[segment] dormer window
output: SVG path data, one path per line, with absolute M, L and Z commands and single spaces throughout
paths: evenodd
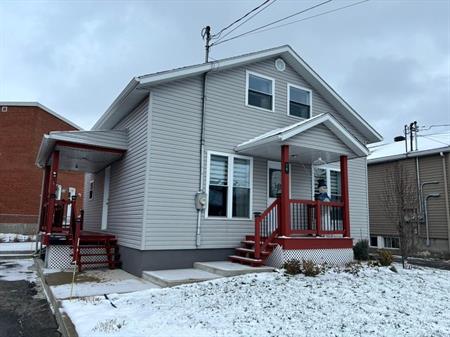
M 247 88 L 246 105 L 271 111 L 275 110 L 274 109 L 274 80 L 268 77 L 258 74 L 251 72 L 247 72 Z
M 288 84 L 288 115 L 296 117 L 299 117 L 307 119 L 311 117 L 311 90 L 304 88 Z

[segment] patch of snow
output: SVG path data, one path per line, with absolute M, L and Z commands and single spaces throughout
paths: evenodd
M 2 242 L 6 243 L 11 242 L 19 242 L 36 241 L 36 235 L 27 235 L 11 233 L 0 233 L 0 243 Z
M 125 293 L 138 291 L 155 288 L 159 288 L 159 286 L 136 277 L 119 269 L 113 270 L 97 270 L 85 271 L 84 275 L 88 277 L 97 278 L 99 282 L 75 282 L 72 295 L 74 297 L 80 297 L 95 296 L 114 293 Z M 65 299 L 70 297 L 71 287 L 71 283 L 69 283 L 50 287 L 52 292 L 57 299 Z
M 0 243 L 0 252 L 18 252 L 29 251 L 34 252 L 36 247 L 36 242 L 10 242 L 6 243 Z
M 398 274 L 385 267 L 364 267 L 355 275 L 332 269 L 319 277 L 287 276 L 280 273 L 262 273 L 220 279 L 170 288 L 154 289 L 119 295 L 111 295 L 109 300 L 99 297 L 63 301 L 63 307 L 73 322 L 80 337 L 142 337 L 147 336 L 158 337 L 233 337 L 242 336 L 273 337 L 303 336 L 316 337 L 338 336 L 342 337 L 365 336 L 383 337 L 388 336 L 430 336 L 439 337 L 450 336 L 450 272 L 428 268 L 403 269 L 397 264 Z
M 33 265 L 33 259 L 9 259 L 7 260 L 0 260 L 0 281 L 19 281 L 21 280 L 32 281 L 36 280 L 36 274 L 31 268 Z

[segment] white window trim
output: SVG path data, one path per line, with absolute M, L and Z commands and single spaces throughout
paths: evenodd
M 320 165 L 322 166 L 317 166 L 317 168 L 326 170 L 327 190 L 329 194 L 331 190 L 331 176 L 330 171 L 340 172 L 340 168 L 336 168 L 328 165 Z M 311 167 L 312 186 L 311 193 L 311 200 L 314 200 L 315 194 L 315 184 L 314 167 L 312 164 Z
M 230 220 L 253 220 L 253 213 L 252 209 L 253 203 L 253 158 L 251 157 L 233 154 L 214 151 L 207 151 L 207 162 L 206 183 L 206 187 L 207 201 L 205 211 L 205 219 Z M 227 179 L 228 184 L 227 201 L 227 214 L 225 217 L 213 216 L 208 216 L 209 210 L 209 203 L 210 169 L 211 157 L 212 155 L 223 156 L 228 158 L 228 175 Z M 250 184 L 249 217 L 232 217 L 232 198 L 233 180 L 234 158 L 239 158 L 249 160 L 250 164 Z
M 245 104 L 247 107 L 265 111 L 275 112 L 275 79 L 268 76 L 257 73 L 252 71 L 246 70 L 246 83 L 245 100 Z M 255 75 L 255 76 L 270 80 L 272 81 L 272 109 L 267 109 L 260 107 L 249 105 L 248 101 L 249 83 L 249 75 Z
M 90 180 L 89 185 L 88 196 L 88 200 L 93 200 L 94 196 L 95 181 L 94 180 Z M 92 197 L 91 194 L 91 190 L 92 192 Z
M 312 95 L 312 90 L 307 88 L 289 83 L 287 85 L 287 114 L 290 118 L 291 117 L 303 120 L 308 119 L 310 119 L 312 116 L 312 111 L 313 107 L 312 100 L 313 102 Z M 291 87 L 295 88 L 309 92 L 310 96 L 310 105 L 309 103 L 310 109 L 310 114 L 308 118 L 298 117 L 300 116 L 295 116 L 290 114 L 290 89 Z

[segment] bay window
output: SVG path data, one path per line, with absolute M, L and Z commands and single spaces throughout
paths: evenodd
M 252 158 L 227 154 L 208 152 L 208 172 L 207 176 L 208 190 L 208 198 L 207 217 L 238 218 L 251 218 L 252 169 Z

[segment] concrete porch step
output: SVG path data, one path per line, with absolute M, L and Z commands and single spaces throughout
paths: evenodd
M 190 283 L 200 282 L 215 279 L 220 277 L 220 275 L 215 274 L 202 270 L 194 268 L 190 268 L 186 269 L 161 270 L 157 271 L 144 271 L 141 276 L 145 279 L 162 287 L 170 287 Z
M 274 271 L 274 268 L 265 266 L 255 267 L 250 266 L 231 262 L 227 261 L 216 261 L 212 262 L 195 262 L 193 267 L 210 273 L 211 273 L 227 277 L 232 276 L 237 276 L 239 275 L 253 273 L 270 272 Z

